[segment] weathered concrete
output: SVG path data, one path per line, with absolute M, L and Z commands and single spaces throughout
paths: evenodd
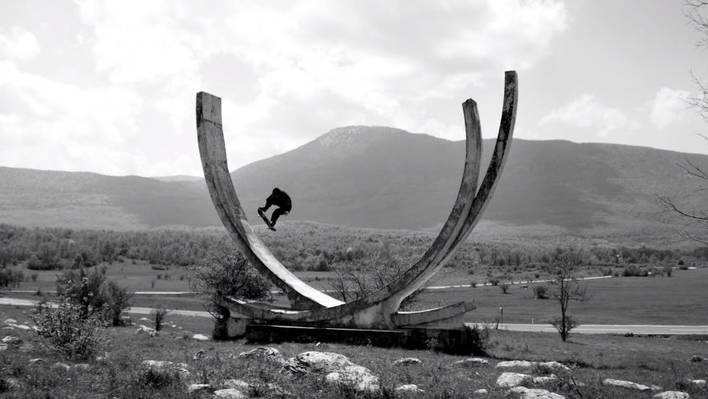
M 233 313 L 247 316 L 255 321 L 277 324 L 386 329 L 426 325 L 443 320 L 450 320 L 472 309 L 471 304 L 461 303 L 420 312 L 397 312 L 404 299 L 422 286 L 449 260 L 456 248 L 465 240 L 480 218 L 496 186 L 509 151 L 515 122 L 518 94 L 517 75 L 509 70 L 505 75 L 504 103 L 498 138 L 482 185 L 477 189 L 481 155 L 481 131 L 476 103 L 470 99 L 463 103 L 466 134 L 466 158 L 459 192 L 449 216 L 432 245 L 414 265 L 388 286 L 364 298 L 345 304 L 308 285 L 290 272 L 276 259 L 255 233 L 248 223 L 235 191 L 228 169 L 221 119 L 221 106 L 219 98 L 203 92 L 197 93 L 197 125 L 200 153 L 206 181 L 217 213 L 240 250 L 253 265 L 287 294 L 291 301 L 292 309 L 270 308 L 232 298 L 225 298 L 222 304 Z

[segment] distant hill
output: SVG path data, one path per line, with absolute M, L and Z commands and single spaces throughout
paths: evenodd
M 180 175 L 173 175 L 171 176 L 154 176 L 149 178 L 164 182 L 175 182 L 196 181 L 200 181 L 204 178 L 200 176 Z
M 293 197 L 294 209 L 288 219 L 377 228 L 421 229 L 434 228 L 444 221 L 457 193 L 464 159 L 464 142 L 446 140 L 423 134 L 413 134 L 394 128 L 353 126 L 336 129 L 292 151 L 252 163 L 233 172 L 232 176 L 244 207 L 253 213 L 275 185 L 283 189 Z M 675 165 L 684 159 L 708 166 L 708 156 L 682 153 L 640 147 L 604 144 L 581 144 L 564 141 L 532 141 L 515 139 L 498 189 L 484 215 L 485 225 L 511 230 L 568 232 L 572 234 L 663 236 L 673 232 L 671 216 L 663 213 L 656 200 L 657 194 L 680 194 L 689 203 L 699 205 L 704 198 L 689 191 L 687 179 Z M 118 229 L 166 226 L 205 226 L 218 224 L 203 180 L 193 180 L 103 176 L 98 174 L 0 168 L 0 221 L 24 225 L 54 225 Z M 493 140 L 484 140 L 483 169 L 488 161 Z

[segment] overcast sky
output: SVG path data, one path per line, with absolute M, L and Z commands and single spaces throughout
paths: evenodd
M 0 4 L 0 166 L 6 166 L 152 176 L 182 174 L 201 175 L 194 119 L 195 92 L 204 90 L 222 97 L 226 138 L 231 169 L 292 149 L 340 125 L 385 125 L 456 140 L 465 138 L 460 104 L 470 96 L 479 102 L 485 138 L 497 135 L 504 69 L 519 71 L 520 101 L 515 137 L 640 145 L 689 152 L 708 153 L 708 143 L 696 134 L 708 132 L 708 125 L 685 100 L 698 92 L 691 73 L 708 79 L 708 48 L 697 47 L 700 36 L 686 19 L 684 0 L 462 1 L 369 0 L 337 1 L 133 1 L 3 0 Z

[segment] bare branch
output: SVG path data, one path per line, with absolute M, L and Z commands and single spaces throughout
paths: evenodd
M 658 199 L 665 205 L 675 212 L 687 218 L 695 220 L 704 221 L 708 221 L 708 217 L 701 214 L 699 214 L 694 211 L 691 212 L 680 209 L 670 198 L 666 197 L 658 196 Z

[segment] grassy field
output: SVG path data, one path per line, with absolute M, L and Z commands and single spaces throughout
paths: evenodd
M 358 397 L 406 397 L 392 393 L 395 386 L 414 382 L 426 393 L 417 397 L 462 398 L 471 397 L 474 390 L 482 388 L 489 390 L 491 398 L 509 397 L 506 390 L 497 387 L 495 381 L 502 371 L 493 367 L 500 359 L 556 360 L 573 367 L 570 375 L 559 374 L 561 380 L 537 386 L 574 398 L 649 398 L 650 394 L 602 386 L 601 381 L 605 378 L 625 379 L 640 383 L 661 385 L 666 390 L 679 389 L 690 393 L 692 398 L 708 397 L 708 390 L 688 385 L 686 379 L 705 379 L 708 374 L 708 362 L 690 362 L 692 355 L 708 356 L 708 342 L 699 340 L 605 336 L 601 335 L 575 336 L 566 344 L 553 334 L 492 331 L 488 350 L 490 365 L 470 369 L 453 366 L 453 362 L 463 358 L 434 352 L 325 344 L 280 344 L 272 345 L 288 357 L 310 350 L 336 352 L 347 356 L 355 363 L 367 367 L 381 379 L 382 393 L 363 396 L 325 383 L 321 374 L 310 374 L 294 379 L 278 368 L 260 361 L 239 359 L 236 354 L 254 347 L 243 341 L 225 342 L 199 342 L 189 338 L 195 332 L 209 333 L 210 324 L 196 318 L 167 317 L 179 327 L 168 327 L 156 337 L 136 335 L 134 327 L 112 328 L 104 331 L 109 340 L 106 350 L 109 362 L 89 361 L 91 372 L 50 369 L 53 363 L 59 361 L 73 363 L 39 344 L 33 333 L 15 330 L 5 333 L 19 336 L 27 343 L 22 350 L 12 349 L 0 352 L 0 377 L 14 377 L 21 383 L 22 390 L 5 393 L 3 397 L 29 398 L 60 397 L 89 398 L 113 397 L 126 398 L 197 398 L 201 396 L 186 394 L 185 381 L 156 386 L 140 374 L 139 362 L 146 359 L 185 362 L 192 373 L 188 381 L 218 385 L 228 378 L 239 378 L 257 386 L 272 382 L 292 393 L 291 397 L 314 398 Z M 28 321 L 29 310 L 0 306 L 0 314 L 3 320 L 11 316 L 21 322 Z M 418 357 L 424 363 L 419 366 L 392 366 L 396 358 Z M 205 357 L 195 361 L 193 354 L 204 350 Z M 40 358 L 45 361 L 30 366 L 29 359 Z M 585 385 L 572 386 L 570 378 Z

